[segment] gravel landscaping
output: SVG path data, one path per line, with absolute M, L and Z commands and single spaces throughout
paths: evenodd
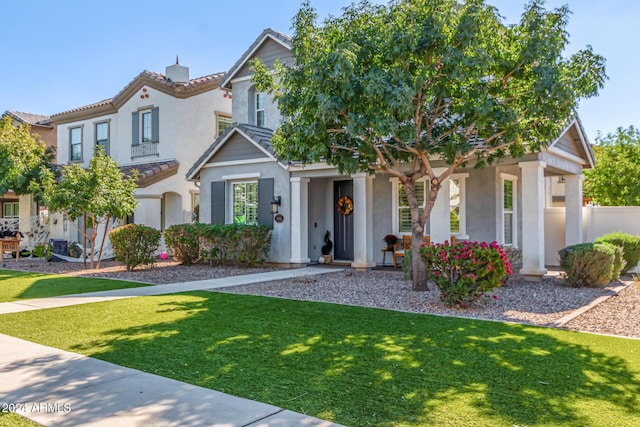
M 344 271 L 329 273 L 317 276 L 224 288 L 224 292 L 251 294 L 303 300 L 320 301 L 422 313 L 524 323 L 545 326 L 556 326 L 556 322 L 602 296 L 611 297 L 561 326 L 566 329 L 630 337 L 640 338 L 640 285 L 634 283 L 632 277 L 626 277 L 606 288 L 573 288 L 565 286 L 558 271 L 552 271 L 539 283 L 527 282 L 517 275 L 511 277 L 505 286 L 496 290 L 484 304 L 469 309 L 447 309 L 438 299 L 439 291 L 433 286 L 426 292 L 412 292 L 410 282 L 405 281 L 401 272 L 386 269 L 382 270 L 356 271 L 346 267 Z M 15 261 L 4 260 L 4 268 L 95 277 L 106 277 L 160 284 L 209 279 L 277 270 L 273 267 L 259 268 L 211 268 L 205 265 L 181 266 L 174 262 L 160 262 L 153 268 L 127 272 L 121 264 L 111 261 L 103 262 L 101 270 L 85 270 L 81 263 L 44 262 L 25 259 L 14 265 Z M 616 295 L 614 288 L 626 287 Z

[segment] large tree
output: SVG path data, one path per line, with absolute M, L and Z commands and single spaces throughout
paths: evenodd
M 52 148 L 47 148 L 37 135 L 31 133 L 29 124 L 15 123 L 12 117 L 6 113 L 0 120 L 0 195 L 4 194 L 9 190 L 13 190 L 17 195 L 32 193 L 31 182 L 40 180 L 40 173 L 43 167 L 51 172 L 54 168 L 55 152 Z M 40 201 L 37 193 L 36 200 Z
M 107 233 L 110 220 L 121 219 L 133 213 L 136 205 L 135 195 L 137 175 L 136 171 L 130 176 L 125 176 L 120 170 L 116 161 L 104 154 L 103 149 L 98 149 L 86 169 L 76 164 L 62 166 L 60 178 L 56 178 L 53 173 L 45 171 L 40 188 L 43 194 L 43 198 L 50 211 L 62 212 L 83 235 L 86 241 L 90 241 L 90 268 L 94 268 L 94 257 L 96 240 L 99 226 L 104 225 L 102 240 L 98 253 L 98 261 L 97 268 L 99 268 L 104 243 Z M 84 225 L 80 230 L 75 221 L 82 216 Z
M 585 180 L 584 187 L 585 195 L 589 196 L 593 202 L 603 206 L 640 206 L 640 131 L 632 126 L 625 128 L 619 127 L 615 133 L 610 133 L 604 137 L 598 136 L 593 147 L 595 158 L 595 168 L 584 172 Z
M 443 182 L 460 166 L 471 165 L 482 167 L 506 156 L 520 157 L 528 150 L 535 151 L 557 137 L 563 124 L 574 112 L 580 98 L 596 95 L 606 79 L 603 59 L 588 47 L 564 59 L 563 52 L 568 42 L 566 27 L 569 11 L 566 6 L 547 12 L 541 0 L 530 2 L 517 25 L 505 25 L 496 9 L 479 0 L 397 0 L 385 5 L 373 5 L 365 1 L 344 8 L 341 16 L 328 18 L 321 26 L 309 2 L 304 2 L 293 22 L 292 65 L 276 64 L 275 76 L 257 61 L 253 62 L 256 82 L 261 89 L 271 88 L 285 120 L 272 139 L 279 155 L 287 159 L 312 162 L 324 159 L 346 174 L 358 171 L 384 172 L 397 177 L 403 186 L 409 202 L 412 226 L 414 290 L 426 289 L 424 266 L 417 255 L 426 223 Z M 425 206 L 419 206 L 414 183 L 427 176 L 430 186 Z M 446 170 L 438 175 L 434 172 L 433 159 L 446 161 Z

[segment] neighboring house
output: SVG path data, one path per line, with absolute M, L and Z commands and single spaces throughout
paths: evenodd
M 11 191 L 6 194 L 0 196 L 0 229 L 19 230 L 26 236 L 21 245 L 27 249 L 38 243 L 46 242 L 48 237 L 48 229 L 45 225 L 48 216 L 48 212 L 44 206 L 38 206 L 30 195 L 17 195 Z M 57 139 L 56 129 L 49 116 L 15 111 L 6 111 L 2 116 L 10 116 L 13 120 L 14 125 L 25 124 L 30 127 L 30 132 L 44 142 L 47 147 L 55 148 Z
M 217 138 L 188 172 L 187 179 L 200 183 L 200 222 L 226 222 L 266 223 L 273 226 L 273 239 L 268 261 L 291 265 L 304 265 L 319 259 L 326 229 L 331 231 L 334 259 L 350 262 L 355 268 L 370 268 L 383 261 L 383 237 L 388 234 L 410 235 L 410 215 L 403 189 L 397 178 L 382 173 L 343 175 L 333 166 L 322 163 L 303 166 L 280 161 L 272 148 L 270 137 L 282 119 L 272 96 L 255 91 L 249 61 L 257 56 L 269 67 L 278 59 L 282 62 L 292 62 L 290 37 L 267 28 L 224 77 L 220 84 L 222 89 L 233 90 L 233 125 Z M 521 159 L 507 159 L 494 166 L 483 169 L 459 169 L 442 188 L 425 230 L 433 242 L 444 242 L 453 234 L 459 239 L 493 241 L 523 249 L 522 273 L 535 279 L 546 273 L 544 261 L 545 235 L 544 212 L 546 196 L 545 178 L 557 179 L 564 177 L 566 200 L 565 243 L 572 244 L 582 242 L 582 169 L 593 167 L 594 158 L 580 122 L 575 117 L 567 125 L 559 138 L 542 152 L 527 155 Z M 279 195 L 281 199 L 280 211 L 282 222 L 274 222 L 270 202 Z M 353 202 L 353 211 L 347 215 L 338 211 L 338 204 L 345 196 Z M 423 202 L 427 194 L 428 184 L 425 180 L 415 186 Z M 446 165 L 435 160 L 436 173 Z
M 193 79 L 189 79 L 189 69 L 179 64 L 176 58 L 176 64 L 166 67 L 166 75 L 148 71 L 142 72 L 113 98 L 54 115 L 51 120 L 57 125 L 58 147 L 58 163 L 87 165 L 94 154 L 97 146 L 102 146 L 107 154 L 117 161 L 125 174 L 136 168 L 140 173 L 136 195 L 139 205 L 130 221 L 163 230 L 171 225 L 191 222 L 191 215 L 198 203 L 199 189 L 195 184 L 184 179 L 187 170 L 211 143 L 231 122 L 231 95 L 229 90 L 222 90 L 218 87 L 223 74 L 213 74 Z M 68 226 L 65 230 L 57 230 L 57 235 L 68 240 L 78 240 Z

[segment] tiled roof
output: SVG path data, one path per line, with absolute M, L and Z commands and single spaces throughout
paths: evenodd
M 292 37 L 283 33 L 277 31 L 271 28 L 266 28 L 259 36 L 225 75 L 220 83 L 220 87 L 226 87 L 229 85 L 230 81 L 239 69 L 245 64 L 256 49 L 262 44 L 266 37 L 270 36 L 278 40 L 290 48 L 292 44 Z
M 200 169 L 208 162 L 213 154 L 223 142 L 227 140 L 229 135 L 234 132 L 241 131 L 251 139 L 255 143 L 259 145 L 275 158 L 275 151 L 271 142 L 271 138 L 274 132 L 273 130 L 267 128 L 241 123 L 232 123 L 224 132 L 220 134 L 207 150 L 199 158 L 186 174 L 188 180 L 195 178 Z
M 145 187 L 164 179 L 177 173 L 179 166 L 179 162 L 175 160 L 169 160 L 171 161 L 157 162 L 144 164 L 121 166 L 120 169 L 122 173 L 128 176 L 136 169 L 139 173 L 139 177 L 137 183 L 139 187 Z
M 174 82 L 162 74 L 146 70 L 142 72 L 121 90 L 115 97 L 107 99 L 94 103 L 55 114 L 52 117 L 55 121 L 66 115 L 76 113 L 83 112 L 104 107 L 115 110 L 132 96 L 135 91 L 146 84 L 159 90 L 177 97 L 183 98 L 201 93 L 201 89 L 205 90 L 217 88 L 220 80 L 224 75 L 224 73 L 216 73 L 192 79 L 186 83 L 178 83 Z
M 8 114 L 16 120 L 26 124 L 33 125 L 51 127 L 51 118 L 48 116 L 37 114 L 29 113 L 14 111 L 6 111 L 5 114 Z

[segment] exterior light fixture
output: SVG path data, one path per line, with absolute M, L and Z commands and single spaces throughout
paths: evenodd
M 281 204 L 281 196 L 274 196 L 274 197 L 271 202 L 271 211 L 274 215 L 279 213 L 278 208 Z

